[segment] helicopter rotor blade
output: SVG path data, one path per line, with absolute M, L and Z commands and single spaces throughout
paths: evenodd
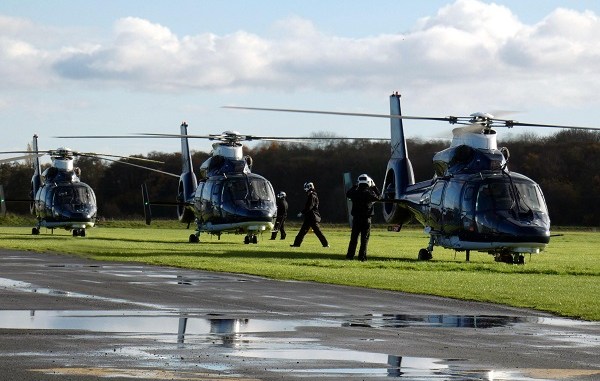
M 366 141 L 381 140 L 391 140 L 388 138 L 374 138 L 352 137 L 293 137 L 271 136 L 241 135 L 207 135 L 209 136 L 201 135 L 194 135 L 164 134 L 151 134 L 141 133 L 137 135 L 157 137 L 159 136 L 169 138 L 197 138 L 213 140 L 232 141 L 253 141 L 258 140 L 265 141 L 288 142 L 293 142 L 304 143 L 316 140 L 362 140 Z
M 103 160 L 131 166 L 143 169 L 148 170 L 166 175 L 178 178 L 180 177 L 180 175 L 152 168 L 132 163 L 111 159 L 105 158 L 100 158 Z
M 246 110 L 267 111 L 300 113 L 317 114 L 333 115 L 350 116 L 373 117 L 392 119 L 422 120 L 444 121 L 452 123 L 455 117 L 430 117 L 418 116 L 396 115 L 384 114 L 364 113 L 342 112 L 315 110 L 289 109 L 271 108 L 246 107 L 242 106 L 222 106 L 222 108 Z
M 30 154 L 26 155 L 19 156 L 1 159 L 0 160 L 0 164 L 2 164 L 15 161 L 22 160 L 32 159 L 36 157 L 40 157 L 46 155 L 46 153 L 35 153 L 31 152 Z
M 313 110 L 292 109 L 270 108 L 249 107 L 241 106 L 222 106 L 222 108 L 245 110 L 265 111 L 286 112 L 315 114 L 336 115 L 349 116 L 372 117 L 395 119 L 418 120 L 444 121 L 453 124 L 464 124 L 471 125 L 471 121 L 472 117 L 454 117 L 456 116 L 440 117 L 412 116 L 400 115 L 377 114 L 365 113 L 342 112 Z M 588 130 L 600 130 L 600 127 L 578 126 L 531 123 L 524 123 L 513 120 L 496 118 L 491 117 L 486 120 L 490 123 L 488 127 L 506 127 L 511 128 L 516 126 L 533 127 L 544 127 Z
M 131 138 L 139 138 L 139 136 L 131 135 L 78 135 L 72 135 L 68 136 L 53 136 L 53 138 L 70 139 L 100 139 L 105 138 L 110 139 Z M 157 138 L 161 136 L 156 136 Z
M 528 123 L 524 123 L 512 120 L 498 120 L 503 122 L 505 127 L 511 128 L 515 126 L 530 127 L 539 127 L 558 128 L 569 129 L 590 130 L 600 130 L 600 127 L 579 126 L 559 125 L 550 124 Z
M 138 157 L 132 156 L 124 156 L 108 154 L 101 153 L 81 152 L 74 152 L 72 153 L 76 156 L 90 157 L 94 158 L 105 159 L 105 157 L 108 157 L 124 159 L 136 160 L 144 162 L 156 163 L 160 164 L 164 164 L 164 162 L 156 160 Z

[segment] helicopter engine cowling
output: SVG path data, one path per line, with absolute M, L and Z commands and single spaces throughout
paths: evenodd
M 187 207 L 187 200 L 193 199 L 193 197 L 195 190 L 196 178 L 193 172 L 188 172 L 181 174 L 179 182 L 177 196 L 177 212 L 178 220 L 183 223 L 190 223 L 194 221 L 195 217 L 193 211 Z

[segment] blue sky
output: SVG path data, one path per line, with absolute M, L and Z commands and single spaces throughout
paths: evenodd
M 379 113 L 388 113 L 388 94 L 397 90 L 403 94 L 403 112 L 408 115 L 447 116 L 486 111 L 525 122 L 600 126 L 600 1 L 521 1 L 417 1 L 385 0 L 373 1 L 140 1 L 60 1 L 2 0 L 0 6 L 0 124 L 6 133 L 0 144 L 0 150 L 22 150 L 36 132 L 44 149 L 68 146 L 76 150 L 122 154 L 178 151 L 175 140 L 64 140 L 52 138 L 57 135 L 152 133 L 177 133 L 180 121 L 187 120 L 191 133 L 204 134 L 233 130 L 256 135 L 306 136 L 321 130 L 349 137 L 389 137 L 389 122 L 379 119 L 233 111 L 220 108 L 224 105 L 238 105 Z M 450 125 L 414 122 L 406 124 L 409 136 L 426 139 L 449 135 Z M 208 151 L 209 143 L 198 141 L 192 147 Z M 510 135 L 524 130 L 498 131 Z

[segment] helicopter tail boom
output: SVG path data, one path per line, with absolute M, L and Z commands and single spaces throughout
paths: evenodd
M 401 195 L 405 193 L 408 186 L 415 183 L 412 165 L 408 157 L 402 119 L 400 118 L 390 118 L 391 145 L 391 157 L 387 165 L 383 188 L 383 195 L 385 199 L 400 199 Z M 384 218 L 387 223 L 392 223 L 401 225 L 409 221 L 411 217 L 411 213 L 399 204 L 390 202 L 384 203 L 383 212 Z M 396 92 L 390 96 L 390 114 L 401 116 L 400 94 Z
M 187 133 L 187 123 L 183 122 L 180 127 L 181 139 L 182 173 L 179 181 L 177 198 L 176 200 L 179 204 L 177 207 L 178 220 L 183 223 L 191 223 L 195 218 L 193 211 L 186 207 L 185 203 L 193 198 L 197 185 L 197 180 L 193 171 L 191 155 L 188 142 Z

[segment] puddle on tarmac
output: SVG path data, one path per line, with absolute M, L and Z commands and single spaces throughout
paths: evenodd
M 154 304 L 135 302 L 123 299 L 103 297 L 99 296 L 54 289 L 42 287 L 39 287 L 31 283 L 22 281 L 5 278 L 0 278 L 0 288 L 4 288 L 8 290 L 41 294 L 55 296 L 60 296 L 96 300 L 115 303 L 126 304 L 130 304 L 142 307 L 157 309 L 162 307 Z
M 152 335 L 160 335 L 177 334 L 178 341 L 184 340 L 184 335 L 227 334 L 240 334 L 295 331 L 298 326 L 338 327 L 339 323 L 323 321 L 317 319 L 303 320 L 239 319 L 205 318 L 197 316 L 191 316 L 187 313 L 163 311 L 76 311 L 28 310 L 0 310 L 0 329 L 42 329 L 65 330 L 81 330 L 95 332 L 120 333 Z
M 163 361 L 174 366 L 171 359 L 179 359 L 179 354 L 169 345 L 170 350 L 161 355 L 158 342 L 181 345 L 180 351 L 189 350 L 197 345 L 204 349 L 208 343 L 228 359 L 228 363 L 203 363 L 200 367 L 215 371 L 234 371 L 233 358 L 244 359 L 246 365 L 250 359 L 274 373 L 294 372 L 295 376 L 308 379 L 315 377 L 394 377 L 415 380 L 495 380 L 528 381 L 534 380 L 514 371 L 480 370 L 471 368 L 466 360 L 408 357 L 323 346 L 314 340 L 299 338 L 286 338 L 260 337 L 261 333 L 293 331 L 302 326 L 340 327 L 340 323 L 331 320 L 239 319 L 219 318 L 164 311 L 96 311 L 0 310 L 0 329 L 31 329 L 76 330 L 144 337 L 151 336 L 154 344 L 151 349 L 133 346 L 120 347 L 115 355 L 128 357 L 147 362 Z M 196 360 L 191 366 L 199 366 Z M 180 361 L 178 367 L 186 367 Z
M 305 319 L 255 319 L 223 318 L 216 314 L 209 315 L 187 311 L 98 311 L 0 310 L 0 329 L 10 329 L 69 330 L 71 335 L 78 331 L 112 334 L 130 340 L 151 338 L 151 347 L 137 346 L 134 341 L 116 351 L 115 356 L 131 358 L 145 366 L 160 361 L 182 368 L 200 367 L 215 371 L 234 372 L 241 360 L 245 367 L 251 364 L 275 373 L 293 372 L 296 378 L 332 377 L 401 378 L 416 380 L 481 380 L 532 381 L 541 379 L 528 377 L 525 373 L 515 370 L 495 370 L 476 368 L 465 359 L 445 359 L 410 357 L 331 347 L 321 345 L 318 340 L 293 336 L 278 338 L 267 333 L 296 331 L 301 327 L 353 327 L 352 323 L 340 323 L 343 318 Z M 465 327 L 477 326 L 469 321 L 476 318 L 448 315 L 422 316 L 386 315 L 370 315 L 363 318 L 378 326 L 393 326 L 403 321 L 416 322 L 419 326 L 429 322 L 434 326 Z M 183 361 L 183 354 L 198 353 L 198 347 L 205 354 L 207 345 L 211 348 L 211 362 L 199 364 L 197 360 Z M 521 318 L 502 318 L 501 323 L 518 324 Z M 13 353 L 12 356 L 26 356 L 26 353 Z M 495 319 L 492 324 L 500 324 Z
M 490 370 L 473 368 L 465 360 L 410 357 L 342 349 L 322 346 L 316 339 L 297 337 L 280 339 L 260 334 L 297 331 L 300 327 L 398 329 L 412 327 L 472 329 L 540 325 L 547 327 L 539 331 L 554 335 L 566 345 L 576 344 L 594 347 L 600 346 L 597 335 L 574 336 L 574 332 L 556 332 L 553 327 L 580 327 L 599 323 L 549 317 L 505 316 L 483 315 L 478 316 L 443 314 L 419 315 L 397 314 L 373 314 L 353 317 L 326 315 L 317 318 L 297 319 L 252 319 L 224 318 L 218 314 L 206 314 L 189 310 L 179 311 L 154 305 L 38 287 L 28 282 L 0 278 L 0 288 L 65 297 L 88 298 L 148 307 L 153 310 L 100 311 L 0 310 L 0 329 L 63 330 L 113 334 L 134 339 L 151 337 L 154 343 L 178 344 L 175 351 L 209 345 L 213 349 L 220 348 L 229 359 L 250 359 L 272 372 L 280 373 L 293 372 L 295 376 L 310 379 L 318 375 L 322 377 L 400 377 L 415 380 L 495 380 L 528 381 L 541 378 L 530 378 L 517 370 Z M 157 361 L 157 347 L 151 350 L 133 345 L 119 349 L 118 354 L 141 360 Z M 216 280 L 211 279 L 145 274 L 150 277 L 184 285 Z M 220 371 L 234 369 L 234 365 L 225 361 L 202 365 L 206 369 Z M 164 359 L 179 358 L 178 353 L 164 354 Z M 222 281 L 236 281 L 233 277 Z

